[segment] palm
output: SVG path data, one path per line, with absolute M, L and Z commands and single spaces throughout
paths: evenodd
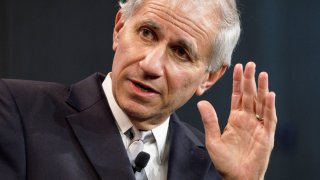
M 210 156 L 215 166 L 223 177 L 234 179 L 258 179 L 263 177 L 266 170 L 271 151 L 273 147 L 276 119 L 274 101 L 274 94 L 269 92 L 266 73 L 262 73 L 259 78 L 259 85 L 257 91 L 254 78 L 254 64 L 252 63 L 247 65 L 246 69 L 243 76 L 241 66 L 235 67 L 234 73 L 233 90 L 230 115 L 226 127 L 221 135 L 216 115 L 212 106 L 207 102 L 200 102 L 198 105 L 205 127 L 206 135 L 206 145 Z M 257 121 L 256 114 L 260 115 L 264 118 L 263 121 Z
M 269 157 L 270 151 L 271 142 L 265 139 L 267 137 L 265 132 L 261 124 L 242 122 L 240 121 L 257 121 L 255 115 L 251 115 L 245 114 L 241 112 L 232 112 L 230 116 L 229 121 L 220 139 L 212 148 L 207 147 L 212 150 L 211 156 L 217 167 L 222 173 L 226 174 L 230 174 L 230 176 L 237 176 L 246 177 L 250 176 L 249 172 L 254 172 L 258 171 L 263 172 L 267 162 L 268 158 L 260 158 L 263 157 Z

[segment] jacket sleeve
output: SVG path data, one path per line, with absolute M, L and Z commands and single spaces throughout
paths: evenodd
M 213 164 L 211 164 L 209 168 L 208 172 L 205 176 L 204 180 L 222 180 L 222 178 L 215 168 Z
M 16 180 L 21 179 L 26 179 L 26 166 L 25 143 L 22 122 L 17 106 L 13 97 L 9 89 L 4 80 L 0 80 L 0 175 L 1 179 Z

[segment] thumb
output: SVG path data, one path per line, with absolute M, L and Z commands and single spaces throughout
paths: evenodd
M 197 106 L 201 116 L 203 124 L 204 124 L 205 134 L 206 140 L 216 140 L 220 139 L 221 134 L 217 116 L 216 112 L 212 105 L 207 101 L 201 101 L 197 103 Z

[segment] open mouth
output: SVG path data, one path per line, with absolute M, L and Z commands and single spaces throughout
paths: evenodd
M 135 84 L 141 91 L 146 92 L 153 92 L 153 90 L 149 88 L 136 83 Z
M 133 84 L 143 92 L 146 92 L 159 93 L 150 87 L 146 85 L 142 84 L 138 82 L 133 81 Z

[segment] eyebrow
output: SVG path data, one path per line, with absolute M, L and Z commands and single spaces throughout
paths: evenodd
M 139 24 L 147 25 L 154 30 L 159 31 L 161 28 L 158 24 L 151 20 L 145 20 L 143 21 Z

